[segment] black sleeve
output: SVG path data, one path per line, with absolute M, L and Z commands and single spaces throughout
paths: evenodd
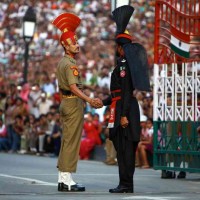
M 127 117 L 130 110 L 130 107 L 133 93 L 133 89 L 131 77 L 130 71 L 128 66 L 126 66 L 124 72 L 125 70 L 125 75 L 123 78 L 120 74 L 121 79 L 121 83 L 122 93 L 121 98 L 122 98 L 121 102 L 122 100 L 122 108 L 121 108 L 122 110 L 121 115 L 122 117 L 125 116 Z M 121 70 L 120 73 L 122 73 Z
M 102 101 L 104 106 L 111 105 L 112 100 L 111 95 Z

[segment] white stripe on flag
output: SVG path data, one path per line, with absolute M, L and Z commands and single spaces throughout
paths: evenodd
M 185 52 L 189 52 L 190 46 L 190 44 L 184 42 L 178 39 L 172 35 L 171 36 L 171 42 L 170 40 L 171 44 L 172 44 L 179 49 Z

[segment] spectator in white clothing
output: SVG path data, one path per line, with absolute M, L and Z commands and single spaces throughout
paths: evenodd
M 34 118 L 38 118 L 40 114 L 39 111 L 38 105 L 37 102 L 38 100 L 41 96 L 42 91 L 41 90 L 39 86 L 39 84 L 33 84 L 31 90 L 29 94 L 28 103 L 30 114 L 32 114 L 36 117 Z
M 44 92 L 42 92 L 39 99 L 37 101 L 37 103 L 36 103 L 39 110 L 39 115 L 44 114 L 46 115 L 49 111 L 51 106 L 53 105 L 53 101 L 47 98 L 47 94 Z

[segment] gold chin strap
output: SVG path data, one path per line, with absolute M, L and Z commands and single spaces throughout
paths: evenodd
M 69 45 L 73 44 L 72 40 L 73 39 L 70 38 L 66 39 L 66 40 L 68 44 Z M 78 39 L 76 35 L 75 34 L 74 39 L 77 43 Z
M 61 42 L 62 45 L 66 45 L 67 42 L 67 45 L 71 45 L 72 44 L 72 40 L 69 38 L 65 40 L 67 41 L 66 42 L 62 41 Z
M 66 40 L 69 46 L 70 45 L 72 44 L 72 40 L 69 38 L 67 39 Z
M 73 43 L 72 39 L 71 38 L 67 38 L 66 41 L 68 45 L 72 45 Z M 78 38 L 75 34 L 74 36 L 74 39 L 77 43 L 78 39 Z M 65 43 L 65 41 L 61 41 L 61 44 L 64 45 Z

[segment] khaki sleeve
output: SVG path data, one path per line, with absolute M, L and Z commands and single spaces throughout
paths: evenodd
M 74 65 L 75 66 L 70 65 L 72 66 L 68 66 L 66 70 L 66 75 L 68 82 L 69 85 L 76 84 L 78 84 L 79 83 L 78 78 L 79 74 L 78 69 L 78 67 Z

